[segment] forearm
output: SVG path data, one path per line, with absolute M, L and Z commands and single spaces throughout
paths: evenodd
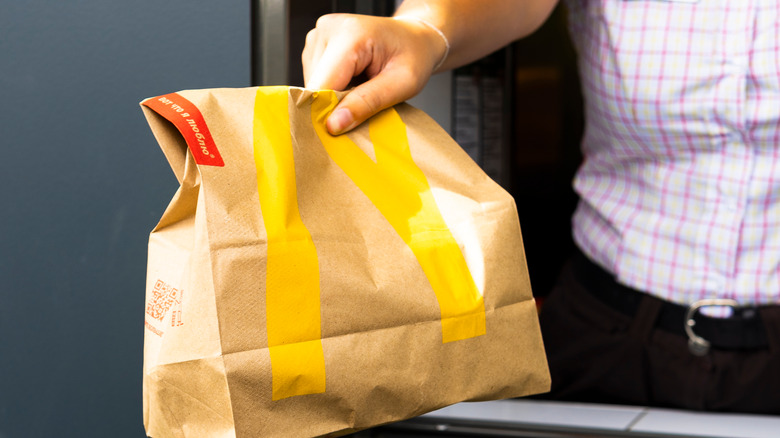
M 444 33 L 450 44 L 450 51 L 439 71 L 457 67 L 473 61 L 533 32 L 545 21 L 558 0 L 406 0 L 396 12 L 395 16 L 412 16 L 424 20 L 440 29 Z

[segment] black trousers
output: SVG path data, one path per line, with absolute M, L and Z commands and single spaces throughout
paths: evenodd
M 543 302 L 540 321 L 552 379 L 552 391 L 542 397 L 549 399 L 715 411 L 780 414 L 780 306 L 759 307 L 762 323 L 766 332 L 767 346 L 759 348 L 735 349 L 712 349 L 704 356 L 693 355 L 689 350 L 687 336 L 683 333 L 673 333 L 658 327 L 658 316 L 665 302 L 643 293 L 635 314 L 630 316 L 604 301 L 586 287 L 590 283 L 570 262 L 564 269 L 555 288 Z

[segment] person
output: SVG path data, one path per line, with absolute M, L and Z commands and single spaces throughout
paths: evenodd
M 780 413 L 780 218 L 780 0 L 566 0 L 571 35 L 578 54 L 586 123 L 582 141 L 583 161 L 573 181 L 580 200 L 572 220 L 573 236 L 578 249 L 545 302 L 540 317 L 553 384 L 549 398 L 718 411 Z M 359 76 L 367 77 L 347 94 L 327 120 L 328 130 L 335 135 L 349 131 L 372 115 L 419 92 L 433 73 L 464 65 L 536 30 L 556 5 L 556 0 L 405 0 L 392 18 L 326 14 L 309 34 L 302 55 L 306 88 L 344 90 Z

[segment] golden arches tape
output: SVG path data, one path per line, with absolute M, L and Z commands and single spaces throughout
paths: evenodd
M 321 338 L 319 266 L 315 247 L 308 230 L 302 222 L 298 207 L 295 170 L 288 112 L 287 87 L 258 88 L 254 111 L 253 138 L 259 199 L 268 241 L 266 284 L 266 313 L 268 340 L 272 370 L 272 399 L 276 400 L 297 395 L 325 392 L 325 369 Z
M 268 342 L 271 351 L 273 399 L 325 392 L 325 370 L 321 339 L 318 260 L 313 241 L 298 212 L 294 164 L 288 112 L 288 87 L 264 87 L 258 89 L 255 106 L 254 127 L 254 147 L 260 203 L 268 238 L 268 262 L 266 285 L 266 306 Z M 346 136 L 331 136 L 326 130 L 324 120 L 338 102 L 335 92 L 321 90 L 312 97 L 312 120 L 315 131 L 329 155 L 378 209 L 412 251 L 428 279 L 439 303 L 442 325 L 442 339 L 444 343 L 480 336 L 486 331 L 484 303 L 457 243 L 442 217 L 433 197 L 426 177 L 412 159 L 404 123 L 394 109 L 386 110 L 369 120 L 369 134 L 376 156 L 375 163 Z

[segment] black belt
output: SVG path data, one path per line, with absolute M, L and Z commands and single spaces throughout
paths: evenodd
M 768 347 L 767 334 L 758 307 L 735 307 L 733 314 L 727 318 L 712 318 L 697 312 L 694 316 L 696 334 L 710 342 L 712 347 L 723 349 L 756 349 Z M 642 300 L 649 295 L 642 292 L 620 284 L 615 281 L 614 276 L 592 262 L 578 250 L 573 261 L 574 273 L 578 280 L 593 296 L 621 313 L 632 317 L 637 314 Z M 659 329 L 686 337 L 685 327 L 689 308 L 685 306 L 651 297 L 662 302 L 656 324 Z

